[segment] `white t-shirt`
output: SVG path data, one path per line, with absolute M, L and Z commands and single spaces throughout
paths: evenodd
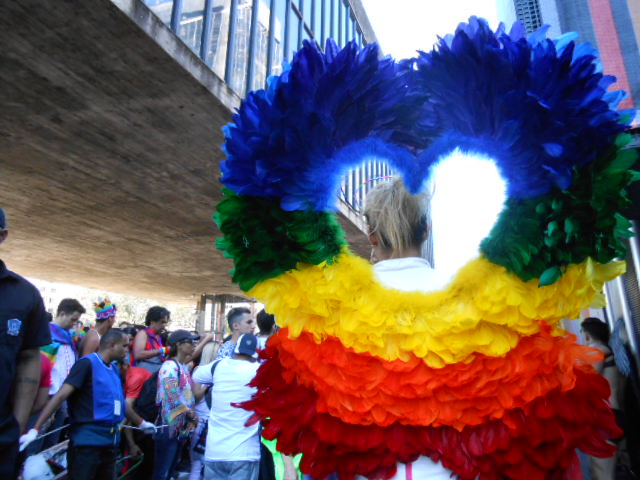
M 251 416 L 252 412 L 230 405 L 249 400 L 257 390 L 247 384 L 254 378 L 260 363 L 236 359 L 225 358 L 220 361 L 215 370 L 213 380 L 211 376 L 211 369 L 212 363 L 202 366 L 194 372 L 193 380 L 202 384 L 213 384 L 212 391 L 212 406 L 209 418 L 209 426 L 204 457 L 206 461 L 260 461 L 260 452 L 259 423 L 246 428 L 245 424 Z
M 375 264 L 374 269 L 378 281 L 386 287 L 404 291 L 420 291 L 427 292 L 441 289 L 445 287 L 449 280 L 431 268 L 425 258 L 409 257 L 381 261 Z M 392 480 L 403 480 L 411 478 L 425 480 L 451 480 L 452 472 L 444 467 L 440 462 L 435 462 L 426 456 L 422 456 L 408 466 L 402 463 L 397 463 L 397 472 Z M 360 479 L 365 478 L 358 475 Z
M 70 345 L 62 344 L 58 348 L 53 366 L 51 372 L 51 386 L 49 390 L 49 395 L 55 395 L 59 390 L 63 384 L 76 360 L 76 357 L 73 349 Z
M 267 336 L 257 336 L 257 343 L 256 350 L 259 351 L 265 349 L 267 341 L 270 338 Z
M 446 286 L 450 279 L 431 268 L 427 260 L 417 257 L 407 257 L 380 261 L 374 265 L 374 271 L 379 282 L 386 287 L 404 291 L 417 291 L 428 292 L 442 289 Z

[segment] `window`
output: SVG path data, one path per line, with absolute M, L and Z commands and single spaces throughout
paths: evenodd
M 344 29 L 344 8 L 342 0 L 337 0 L 338 19 L 336 38 L 337 36 L 337 42 L 342 48 L 344 45 L 345 32 Z
M 312 7 L 313 11 L 311 28 L 314 33 L 314 36 L 317 42 L 324 48 L 324 41 L 322 27 L 322 19 L 323 13 L 322 4 L 325 3 L 321 0 L 312 0 Z
M 186 0 L 183 4 L 180 21 L 178 35 L 193 51 L 199 53 L 204 17 L 204 6 L 205 0 Z
M 171 20 L 171 16 L 173 5 L 173 0 L 144 0 L 144 2 L 164 24 L 169 25 Z
M 232 89 L 242 96 L 244 96 L 246 84 L 246 79 L 248 68 L 248 61 L 252 6 L 252 0 L 238 0 L 235 27 L 235 49 L 233 58 L 231 60 L 231 68 L 230 85 Z
M 224 77 L 228 34 L 228 10 L 225 15 L 224 8 L 225 0 L 216 0 L 212 6 L 211 35 L 209 44 L 205 51 L 205 58 L 203 59 L 208 66 L 221 77 Z
M 276 75 L 282 72 L 283 55 L 284 38 L 285 32 L 284 32 L 286 12 L 286 0 L 277 0 L 275 8 L 274 30 L 273 34 L 274 38 L 274 42 L 272 56 L 272 62 L 270 75 Z
M 517 18 L 524 24 L 527 33 L 531 33 L 541 27 L 543 23 L 538 0 L 515 0 L 514 5 L 515 3 L 516 14 Z
M 289 51 L 285 53 L 287 60 L 291 61 L 293 54 L 298 48 L 298 38 L 300 26 L 300 20 L 297 14 L 293 11 L 291 11 L 289 17 L 290 24 L 288 28 L 289 42 Z

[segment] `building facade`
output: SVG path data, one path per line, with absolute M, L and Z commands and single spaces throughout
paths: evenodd
M 354 40 L 360 47 L 377 40 L 360 0 L 141 0 L 167 26 L 220 78 L 241 98 L 249 91 L 265 87 L 267 76 L 281 74 L 283 62 L 290 61 L 305 39 L 314 42 L 322 49 L 330 37 L 341 47 Z M 374 159 L 363 159 L 362 166 L 354 169 L 346 175 L 338 193 L 342 212 L 362 230 L 361 212 L 366 193 L 378 183 L 391 176 L 391 170 L 385 162 Z
M 322 48 L 328 38 L 332 38 L 341 46 L 354 39 L 360 47 L 375 40 L 375 36 L 359 1 L 329 0 L 144 0 L 145 4 L 189 46 L 201 59 L 241 97 L 248 91 L 264 87 L 267 76 L 280 73 L 283 61 L 291 60 L 293 53 L 301 47 L 304 40 L 314 41 Z
M 566 32 L 579 32 L 581 41 L 590 42 L 598 49 L 605 73 L 616 76 L 618 80 L 613 88 L 626 90 L 628 97 L 621 103 L 620 108 L 635 110 L 635 125 L 640 124 L 640 1 L 636 0 L 498 0 L 498 19 L 508 25 L 520 19 L 529 33 L 546 24 L 550 25 L 550 36 L 554 37 Z

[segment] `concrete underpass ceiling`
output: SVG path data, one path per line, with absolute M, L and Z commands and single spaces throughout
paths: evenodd
M 154 17 L 137 0 L 118 2 L 131 5 L 136 22 L 109 0 L 21 0 L 0 5 L 0 96 L 3 108 L 0 117 L 0 204 L 8 214 L 10 236 L 0 247 L 0 256 L 10 268 L 24 275 L 189 305 L 200 293 L 240 293 L 227 274 L 232 264 L 215 249 L 215 238 L 221 234 L 210 219 L 220 198 L 219 163 L 223 159 L 221 126 L 230 121 L 230 109 L 237 100 L 224 84 Z M 354 251 L 367 254 L 366 238 L 350 221 L 340 217 Z M 150 35 L 155 32 L 161 39 L 162 46 Z

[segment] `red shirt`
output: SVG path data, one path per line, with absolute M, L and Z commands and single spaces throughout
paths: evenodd
M 52 384 L 51 376 L 52 368 L 52 364 L 49 358 L 45 355 L 41 353 L 41 376 L 39 388 L 50 388 Z
M 140 394 L 145 381 L 153 375 L 147 370 L 140 367 L 130 366 L 127 371 L 125 390 L 125 397 L 137 399 Z

